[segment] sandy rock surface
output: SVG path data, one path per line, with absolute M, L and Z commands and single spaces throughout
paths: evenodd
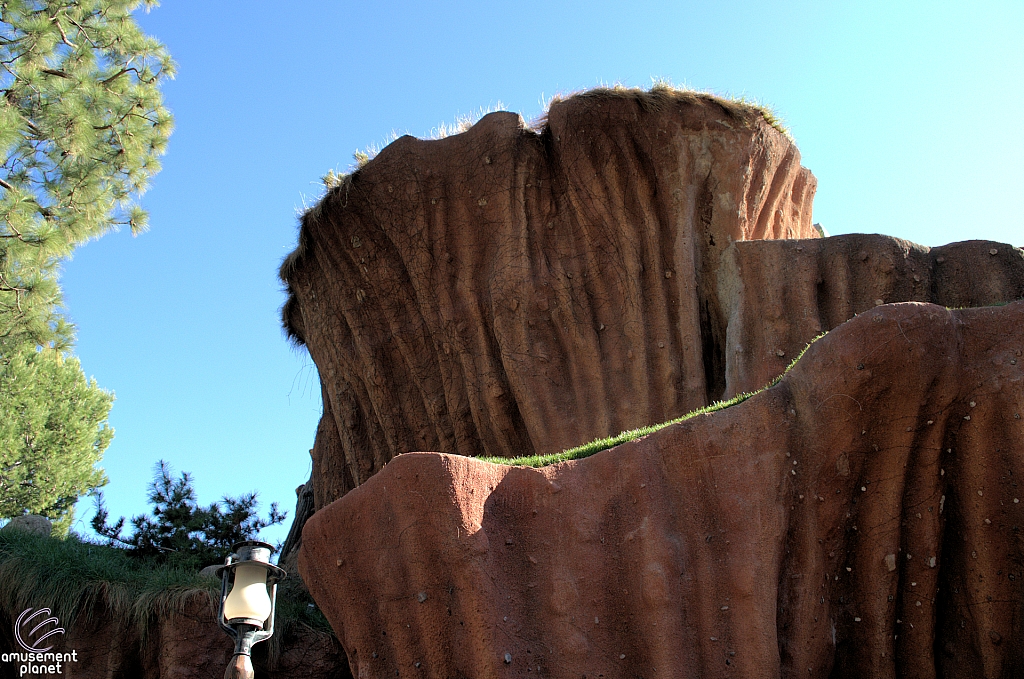
M 930 248 L 878 234 L 817 239 L 810 220 L 816 180 L 800 163 L 796 146 L 751 109 L 730 110 L 714 100 L 605 92 L 573 97 L 552 106 L 545 126 L 533 131 L 512 113 L 490 113 L 465 133 L 434 142 L 401 137 L 304 215 L 298 247 L 281 269 L 290 293 L 284 312 L 286 328 L 307 346 L 319 370 L 324 408 L 312 454 L 314 507 L 320 509 L 371 477 L 396 455 L 417 450 L 506 457 L 557 452 L 604 436 L 670 419 L 737 393 L 758 389 L 780 374 L 812 338 L 882 303 L 921 301 L 955 307 L 991 304 L 1024 298 L 1024 251 L 1005 244 L 977 241 Z
M 537 470 L 493 465 L 472 458 L 430 453 L 402 454 L 358 488 L 314 515 L 306 524 L 299 564 L 305 581 L 335 628 L 357 676 L 490 677 L 529 676 L 576 677 L 1000 677 L 1024 673 L 1022 605 L 1024 499 L 1024 302 L 959 311 L 928 304 L 889 304 L 861 314 L 814 344 L 780 384 L 730 409 L 693 419 L 586 459 Z

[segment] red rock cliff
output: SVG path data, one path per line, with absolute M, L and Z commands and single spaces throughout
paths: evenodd
M 307 345 L 321 375 L 324 409 L 314 448 L 313 486 L 317 509 L 365 481 L 395 455 L 412 450 L 440 450 L 467 455 L 509 456 L 555 452 L 600 436 L 670 418 L 705 404 L 725 389 L 716 280 L 722 253 L 734 240 L 812 237 L 811 208 L 816 179 L 800 165 L 797 147 L 752 107 L 662 88 L 651 92 L 601 90 L 553 104 L 542 130 L 527 129 L 515 113 L 491 113 L 465 133 L 434 142 L 402 137 L 335 189 L 304 216 L 297 249 L 281 269 L 291 295 L 283 313 L 291 334 Z
M 856 234 L 815 240 L 737 242 L 724 253 L 718 281 L 721 345 L 724 385 L 724 398 L 758 389 L 782 373 L 811 339 L 883 303 L 912 301 L 929 302 L 949 307 L 985 306 L 1024 298 L 1024 251 L 1006 244 L 987 241 L 970 241 L 930 248 L 889 236 Z
M 427 453 L 401 455 L 356 490 L 318 512 L 306 524 L 299 568 L 344 645 L 357 676 L 488 677 L 525 676 L 578 677 L 1006 677 L 1024 674 L 1023 526 L 1024 420 L 1024 302 L 1006 306 L 958 310 L 923 304 L 886 305 L 860 315 L 815 343 L 778 385 L 724 411 L 702 416 L 592 457 L 538 470 L 499 466 L 464 457 Z

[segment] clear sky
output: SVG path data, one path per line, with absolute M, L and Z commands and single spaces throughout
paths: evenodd
M 146 485 L 159 458 L 194 474 L 201 503 L 253 490 L 293 513 L 296 487 L 306 480 L 321 406 L 317 371 L 305 351 L 291 348 L 280 331 L 278 311 L 285 298 L 275 272 L 296 242 L 297 214 L 322 194 L 318 179 L 330 169 L 347 170 L 355 150 L 383 142 L 392 131 L 427 137 L 436 126 L 500 103 L 532 120 L 552 95 L 605 84 L 649 86 L 653 78 L 769 104 L 783 118 L 819 182 L 813 217 L 831 233 L 882 232 L 931 246 L 975 238 L 1023 244 L 1024 126 L 1024 4 L 1021 0 L 961 2 L 928 1 L 650 2 L 407 2 L 166 0 L 165 5 L 138 18 L 146 31 L 163 41 L 179 64 L 178 76 L 165 87 L 165 98 L 177 121 L 163 168 L 143 202 L 151 214 L 151 231 L 137 238 L 115 232 L 78 250 L 62 276 L 68 313 L 79 329 L 77 351 L 86 373 L 117 394 L 110 420 L 117 433 L 102 462 L 111 481 L 104 491 L 113 517 L 146 511 Z M 92 502 L 80 502 L 76 530 L 86 531 Z M 272 542 L 284 538 L 288 525 L 264 532 Z

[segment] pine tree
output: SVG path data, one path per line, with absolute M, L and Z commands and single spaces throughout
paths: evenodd
M 77 359 L 65 357 L 55 349 L 18 353 L 7 361 L 0 361 L 0 516 L 8 517 L 27 512 L 45 515 L 55 520 L 55 531 L 64 535 L 70 526 L 74 505 L 78 497 L 107 482 L 103 471 L 95 468 L 114 433 L 105 422 L 113 400 L 112 395 L 97 387 L 95 381 L 86 379 Z
M 197 569 L 222 562 L 237 542 L 259 538 L 261 529 L 282 523 L 286 518 L 286 513 L 279 513 L 277 503 L 271 503 L 269 517 L 263 520 L 258 514 L 257 493 L 250 493 L 234 498 L 226 496 L 222 500 L 205 507 L 198 503 L 191 475 L 184 471 L 176 480 L 168 464 L 161 459 L 156 468 L 154 478 L 149 487 L 148 500 L 152 507 L 151 516 L 137 515 L 131 519 L 133 530 L 129 535 L 122 536 L 126 518 L 122 517 L 112 525 L 107 525 L 108 513 L 100 491 L 95 494 L 96 512 L 91 522 L 94 532 L 107 539 L 109 545 L 124 547 L 130 556 L 155 563 L 165 563 L 176 567 Z
M 73 345 L 73 328 L 61 317 L 57 267 L 78 245 L 123 225 L 136 234 L 146 229 L 147 215 L 136 203 L 156 171 L 172 127 L 172 117 L 163 105 L 159 85 L 174 73 L 174 65 L 162 44 L 140 32 L 131 11 L 157 5 L 153 0 L 0 0 L 0 375 L 0 410 L 5 416 L 27 418 L 23 423 L 1 425 L 20 434 L 0 441 L 0 518 L 32 510 L 66 521 L 74 497 L 103 482 L 102 472 L 93 468 L 111 434 L 104 423 L 112 397 L 84 377 L 76 360 L 64 360 Z M 24 381 L 58 375 L 76 385 L 70 392 L 49 393 L 42 384 L 24 390 Z M 30 462 L 46 441 L 44 454 L 64 463 L 34 468 Z M 84 438 L 57 433 L 84 428 L 90 431 Z M 30 485 L 34 500 L 18 501 L 27 489 Z M 56 399 L 49 403 L 25 401 L 30 397 Z

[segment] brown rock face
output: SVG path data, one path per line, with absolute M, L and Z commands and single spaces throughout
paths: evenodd
M 704 96 L 661 90 L 648 93 L 597 91 L 553 104 L 540 132 L 525 128 L 517 114 L 491 113 L 464 134 L 433 142 L 401 137 L 304 216 L 298 248 L 281 269 L 291 295 L 283 313 L 290 332 L 307 346 L 320 371 L 324 410 L 313 453 L 315 502 L 318 509 L 366 480 L 397 454 L 412 450 L 441 450 L 468 455 L 510 456 L 555 452 L 599 436 L 666 419 L 702 405 L 724 389 L 724 365 L 719 365 L 717 275 L 722 253 L 731 242 L 756 238 L 811 238 L 811 206 L 816 180 L 800 163 L 796 146 L 753 109 Z
M 586 459 L 541 469 L 503 467 L 464 457 L 427 453 L 401 455 L 361 486 L 314 515 L 306 524 L 300 561 L 303 577 L 341 638 L 357 676 L 492 677 L 521 676 L 584 677 L 1009 677 L 1024 674 L 1024 551 L 1019 532 L 1024 523 L 1024 302 L 1005 306 L 954 311 L 928 304 L 887 305 L 862 314 L 815 343 L 779 384 L 730 409 L 693 419 Z
M 987 241 L 970 241 L 930 248 L 888 236 L 858 234 L 814 240 L 737 242 L 725 252 L 719 274 L 720 307 L 726 313 L 720 318 L 725 385 L 724 398 L 759 389 L 779 375 L 813 338 L 880 304 L 911 301 L 929 302 L 949 307 L 970 307 L 996 304 L 1024 298 L 1024 251 L 1006 244 Z
M 86 679 L 132 678 L 137 679 L 183 679 L 197 677 L 221 678 L 232 656 L 234 642 L 217 626 L 215 606 L 210 596 L 204 593 L 198 594 L 153 616 L 144 633 L 131 621 L 122 616 L 113 615 L 102 605 L 94 605 L 90 613 L 82 612 L 64 634 L 53 638 L 56 644 L 52 651 L 56 653 L 75 653 L 75 661 L 63 664 L 58 676 Z M 340 679 L 350 676 L 344 654 L 333 638 L 300 625 L 291 625 L 288 630 L 253 648 L 253 659 L 257 677 L 268 679 Z M 0 609 L 0 653 L 24 653 L 16 643 L 13 630 L 15 614 Z M 20 677 L 20 662 L 0 663 L 0 679 Z M 268 652 L 272 644 L 277 644 L 273 659 Z

